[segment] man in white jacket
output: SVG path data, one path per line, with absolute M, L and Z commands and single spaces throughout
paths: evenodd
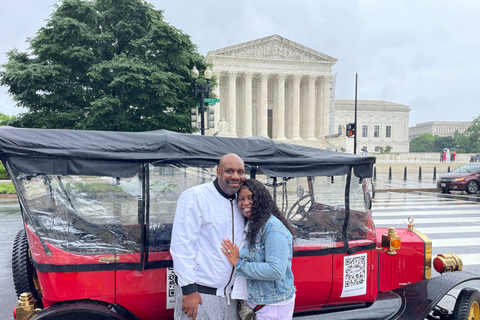
M 233 320 L 238 319 L 237 305 L 236 301 L 230 302 L 230 294 L 235 278 L 235 270 L 222 252 L 220 244 L 223 239 L 228 239 L 239 245 L 243 240 L 244 218 L 237 207 L 236 194 L 245 180 L 245 166 L 243 161 L 238 155 L 230 153 L 221 158 L 217 171 L 217 177 L 215 181 L 196 186 L 185 191 L 178 199 L 176 212 L 174 220 L 170 250 L 174 264 L 174 270 L 178 278 L 175 311 L 174 315 L 175 320 L 192 318 L 194 320 L 199 316 L 206 313 L 211 320 Z

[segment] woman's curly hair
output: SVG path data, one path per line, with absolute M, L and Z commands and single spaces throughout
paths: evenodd
M 242 187 L 242 188 L 246 187 L 252 194 L 252 200 L 253 200 L 250 223 L 248 229 L 247 236 L 247 240 L 250 246 L 254 245 L 258 232 L 263 225 L 267 222 L 271 215 L 273 215 L 281 221 L 293 236 L 294 234 L 294 229 L 288 220 L 283 216 L 266 187 L 260 182 L 254 179 L 246 179 Z

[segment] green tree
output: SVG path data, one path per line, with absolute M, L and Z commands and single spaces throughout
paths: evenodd
M 447 148 L 451 149 L 449 148 L 455 147 L 455 143 L 453 137 L 449 136 L 444 137 L 436 136 L 434 137 L 433 148 L 432 152 L 440 152 L 442 149 Z
M 479 153 L 480 151 L 480 115 L 473 119 L 472 124 L 465 132 L 469 139 L 471 144 L 471 150 L 466 152 L 472 152 Z
M 422 134 L 417 137 L 412 139 L 410 142 L 410 152 L 433 152 L 434 150 L 433 144 L 435 139 L 433 135 L 429 134 Z
M 27 112 L 19 116 L 14 125 L 28 127 L 136 131 L 166 129 L 183 132 L 191 132 L 188 110 L 196 103 L 191 88 L 190 70 L 195 64 L 200 71 L 205 68 L 204 58 L 200 55 L 188 35 L 163 21 L 163 12 L 142 0 L 63 0 L 47 21 L 46 26 L 41 28 L 34 37 L 28 40 L 30 47 L 29 52 L 20 52 L 14 49 L 7 53 L 8 61 L 0 72 L 0 84 L 7 87 L 17 106 L 27 108 Z
M 10 116 L 5 114 L 1 112 L 0 113 L 0 126 L 4 126 L 9 125 L 14 121 L 15 121 L 17 117 L 15 116 Z

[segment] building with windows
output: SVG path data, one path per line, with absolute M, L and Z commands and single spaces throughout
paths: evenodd
M 455 132 L 459 132 L 461 134 L 465 133 L 468 127 L 472 126 L 472 121 L 456 121 L 458 122 L 450 121 L 431 121 L 417 124 L 413 127 L 409 127 L 409 140 L 417 137 L 421 134 L 427 134 L 436 135 L 441 137 L 454 136 Z
M 356 130 L 357 138 L 357 155 L 362 148 L 366 147 L 369 152 L 380 152 L 383 147 L 385 151 L 387 146 L 392 147 L 390 153 L 398 153 L 409 152 L 408 128 L 409 124 L 409 117 L 410 107 L 392 102 L 383 101 L 357 100 L 357 126 Z M 335 123 L 337 128 L 337 132 L 344 134 L 344 127 L 346 123 L 354 123 L 355 107 L 355 100 L 344 100 L 336 99 L 335 106 Z
M 291 140 L 290 142 L 322 148 L 331 147 L 335 150 L 345 146 L 351 153 L 352 139 L 346 137 L 346 123 L 353 122 L 354 112 L 354 100 L 335 100 L 336 75 L 332 73 L 332 67 L 336 64 L 337 59 L 279 36 L 275 35 L 208 52 L 205 60 L 213 65 L 212 70 L 218 85 L 213 91 L 220 101 L 213 106 L 216 120 L 215 127 L 206 131 L 206 135 L 217 135 L 233 137 L 261 136 L 277 140 Z M 382 101 L 358 101 L 357 155 L 362 147 L 366 146 L 369 152 L 379 151 L 389 145 L 393 147 L 392 152 L 409 152 L 408 134 L 409 108 L 399 104 Z

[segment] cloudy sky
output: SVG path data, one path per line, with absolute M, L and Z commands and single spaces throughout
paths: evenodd
M 202 55 L 206 55 L 209 51 L 276 34 L 338 59 L 332 71 L 337 74 L 337 99 L 354 99 L 355 74 L 358 73 L 358 100 L 385 100 L 410 106 L 410 126 L 426 121 L 470 121 L 480 113 L 480 1 L 476 0 L 307 0 L 205 0 L 201 1 L 183 0 L 149 0 L 156 8 L 164 10 L 165 21 L 189 34 Z M 24 52 L 27 47 L 26 39 L 35 35 L 49 17 L 57 0 L 26 0 L 8 1 L 2 0 L 0 15 L 0 65 L 6 62 L 5 53 L 15 47 Z M 0 87 L 0 111 L 10 116 L 24 111 L 14 105 L 5 87 Z

